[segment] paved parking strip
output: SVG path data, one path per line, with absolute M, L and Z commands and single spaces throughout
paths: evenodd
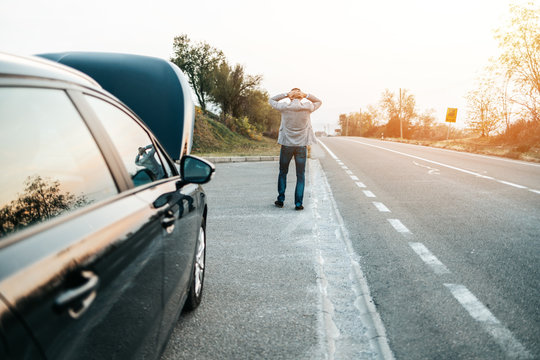
M 203 301 L 199 309 L 192 313 L 182 315 L 161 359 L 338 359 L 351 358 L 374 359 L 393 359 L 387 344 L 384 329 L 370 296 L 368 287 L 336 206 L 325 176 L 318 161 L 310 159 L 306 176 L 307 184 L 305 192 L 304 211 L 295 211 L 292 200 L 295 180 L 294 171 L 290 172 L 284 209 L 273 206 L 276 195 L 278 162 L 250 162 L 218 164 L 215 179 L 205 186 L 209 205 L 207 270 Z

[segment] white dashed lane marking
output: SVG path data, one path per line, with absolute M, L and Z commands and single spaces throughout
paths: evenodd
M 373 202 L 374 206 L 381 212 L 390 212 L 390 211 L 383 203 L 379 202 Z
M 445 283 L 444 285 L 449 289 L 456 300 L 465 308 L 472 318 L 481 324 L 485 331 L 487 331 L 501 347 L 505 352 L 508 359 L 529 359 L 533 357 L 527 350 L 513 335 L 508 329 L 504 327 L 496 317 L 490 312 L 488 308 L 481 303 L 465 286 L 457 284 L 451 284 Z
M 400 233 L 405 234 L 411 234 L 410 230 L 398 219 L 387 219 L 394 228 L 394 229 Z
M 356 176 L 352 175 L 350 176 L 353 181 L 357 181 L 360 179 Z
M 529 359 L 533 357 L 529 352 L 513 335 L 508 329 L 504 327 L 496 317 L 463 285 L 445 283 L 444 285 L 449 289 L 456 300 L 465 308 L 472 318 L 480 323 L 486 332 L 490 334 L 501 347 L 509 359 Z M 412 249 L 422 260 L 427 265 L 437 274 L 451 274 L 450 270 L 424 245 L 418 242 L 409 242 L 409 245 Z M 521 189 L 527 189 L 532 193 L 540 194 L 540 190 L 530 189 L 525 186 L 501 180 L 495 178 L 423 158 L 378 146 L 367 144 L 357 141 L 346 139 L 347 140 L 382 149 L 414 158 L 486 179 L 493 180 L 506 185 Z M 408 238 L 412 237 L 411 231 L 398 219 L 387 219 L 396 231 Z M 345 169 L 352 179 L 359 180 L 333 153 L 328 147 L 320 142 L 332 157 Z M 381 212 L 391 212 L 382 202 L 372 202 L 377 209 Z M 421 165 L 415 162 L 415 165 L 429 168 L 429 174 L 438 175 L 440 170 L 430 167 Z M 374 193 L 368 190 L 362 190 L 366 197 L 376 197 Z M 356 181 L 356 185 L 360 188 L 367 188 L 362 182 Z
M 448 269 L 442 262 L 438 260 L 436 256 L 431 253 L 422 243 L 414 242 L 416 243 L 410 242 L 409 245 L 426 264 L 431 267 L 433 271 L 437 274 L 447 274 L 451 272 Z
M 373 198 L 376 197 L 374 193 L 368 190 L 363 190 L 364 195 L 367 197 Z

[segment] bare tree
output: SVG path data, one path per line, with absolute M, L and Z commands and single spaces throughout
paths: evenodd
M 414 95 L 410 94 L 407 89 L 401 90 L 401 98 L 390 91 L 391 90 L 386 89 L 381 96 L 380 106 L 386 114 L 389 122 L 386 124 L 385 136 L 393 137 L 392 136 L 398 137 L 401 135 L 400 126 L 403 130 L 403 135 L 406 139 L 409 136 L 411 121 L 417 116 L 416 111 L 416 103 Z
M 502 52 L 498 60 L 501 65 L 505 67 L 505 73 L 509 80 L 511 78 L 514 85 L 514 92 L 512 95 L 512 100 L 526 109 L 531 119 L 536 122 L 540 122 L 540 7 L 532 1 L 527 4 L 522 6 L 515 4 L 510 5 L 510 21 L 506 26 L 499 28 L 496 32 L 496 37 L 499 42 L 499 46 Z
M 497 96 L 494 92 L 495 87 L 494 87 L 492 79 L 484 79 L 479 82 L 477 89 L 470 91 L 467 96 L 468 114 L 469 118 L 467 122 L 469 128 L 480 133 L 482 137 L 487 136 L 500 126 L 501 119 L 501 115 L 497 105 Z

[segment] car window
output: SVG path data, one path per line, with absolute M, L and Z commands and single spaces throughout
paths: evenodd
M 109 134 L 120 155 L 122 160 L 136 187 L 153 181 L 161 179 L 167 176 L 160 159 L 148 134 L 133 118 L 117 107 L 105 101 L 89 95 L 86 97 L 90 105 L 101 120 L 103 125 Z
M 166 174 L 166 177 L 171 177 L 175 175 L 172 169 L 163 152 L 160 148 L 157 148 L 156 151 L 159 155 L 159 158 L 164 160 L 163 161 L 162 163 Z
M 63 90 L 32 88 L 7 88 L 0 88 L 0 167 L 2 171 L 0 178 L 0 237 L 48 220 L 76 209 L 117 194 L 117 188 L 103 158 L 88 129 L 67 94 Z

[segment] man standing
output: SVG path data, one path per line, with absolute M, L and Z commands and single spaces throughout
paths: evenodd
M 305 170 L 307 154 L 307 146 L 315 142 L 315 136 L 311 125 L 310 114 L 321 106 L 322 101 L 310 94 L 306 94 L 297 88 L 293 88 L 290 92 L 279 94 L 269 99 L 270 105 L 281 112 L 281 122 L 278 139 L 278 143 L 281 144 L 278 183 L 278 195 L 275 205 L 281 208 L 285 199 L 286 180 L 288 172 L 289 164 L 294 155 L 296 171 L 297 178 L 295 192 L 295 210 L 303 210 L 303 196 L 305 184 Z M 280 102 L 280 100 L 289 98 L 291 102 Z M 302 101 L 304 99 L 309 101 Z
M 165 174 L 161 166 L 157 161 L 154 156 L 155 150 L 152 144 L 142 147 L 138 147 L 138 153 L 135 159 L 135 164 L 150 170 L 155 179 L 152 180 L 157 180 L 163 178 Z M 146 150 L 150 150 L 147 154 Z

